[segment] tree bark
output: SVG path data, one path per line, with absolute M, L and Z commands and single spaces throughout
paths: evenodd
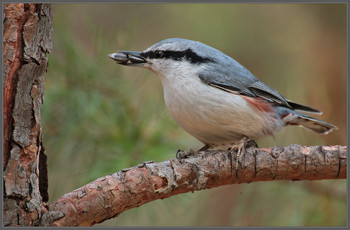
M 47 185 L 47 170 L 46 157 L 42 143 L 41 110 L 43 101 L 44 83 L 48 61 L 45 55 L 50 52 L 52 47 L 51 36 L 52 25 L 51 8 L 50 4 L 4 4 L 4 17 L 3 68 L 4 83 L 3 87 L 4 105 L 3 115 L 4 119 L 3 161 L 4 199 L 4 226 L 31 226 L 38 225 L 41 215 L 47 208 L 44 202 L 48 200 Z
M 189 192 L 232 184 L 260 181 L 285 180 L 310 180 L 333 179 L 346 179 L 347 157 L 347 146 L 311 146 L 291 145 L 287 147 L 279 147 L 255 149 L 251 148 L 246 151 L 236 171 L 235 164 L 235 154 L 225 151 L 207 151 L 202 154 L 198 154 L 182 160 L 174 159 L 158 163 L 145 163 L 135 167 L 123 170 L 96 180 L 72 192 L 66 194 L 51 204 L 49 208 L 52 213 L 48 212 L 43 217 L 42 225 L 63 226 L 91 226 L 117 216 L 124 211 L 144 204 L 154 200 L 167 198 L 177 194 Z M 63 217 L 54 221 L 52 217 L 60 214 Z

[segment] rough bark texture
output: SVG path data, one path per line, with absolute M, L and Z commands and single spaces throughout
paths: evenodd
M 203 154 L 198 154 L 182 160 L 174 159 L 158 163 L 147 163 L 117 172 L 99 179 L 61 197 L 49 206 L 50 212 L 44 214 L 41 224 L 56 226 L 90 226 L 114 217 L 126 210 L 137 207 L 154 200 L 166 198 L 181 193 L 239 183 L 248 183 L 256 181 L 289 180 L 310 180 L 333 179 L 346 179 L 347 157 L 347 148 L 343 146 L 311 146 L 291 145 L 287 147 L 278 147 L 259 149 L 248 149 L 239 163 L 239 168 L 235 170 L 235 154 L 223 151 L 208 151 Z M 62 218 L 57 219 L 60 215 Z
M 47 184 L 47 173 L 46 158 L 42 144 L 41 111 L 43 101 L 44 83 L 48 62 L 46 55 L 52 49 L 51 35 L 52 25 L 51 8 L 50 4 L 4 4 L 3 58 L 3 84 L 4 108 L 4 144 L 3 148 L 4 186 L 4 226 L 31 226 L 38 225 L 41 214 L 47 210 L 44 201 L 48 201 Z

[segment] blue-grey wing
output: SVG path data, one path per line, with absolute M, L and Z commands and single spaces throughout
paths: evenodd
M 245 68 L 239 64 L 235 62 L 235 68 L 216 68 L 216 71 L 210 70 L 210 68 L 199 73 L 199 78 L 207 84 L 230 92 L 252 97 L 260 97 L 265 99 L 271 102 L 274 102 L 289 108 L 291 108 L 286 99 L 282 96 L 275 90 L 259 80 Z
M 244 67 L 232 59 L 235 62 L 229 63 L 231 64 L 228 69 L 227 66 L 222 66 L 219 68 L 215 65 L 215 71 L 212 65 L 199 73 L 199 78 L 205 83 L 212 86 L 232 93 L 239 94 L 251 97 L 258 97 L 263 98 L 268 101 L 275 104 L 292 109 L 301 110 L 306 112 L 315 113 L 321 113 L 319 110 L 303 105 L 288 100 L 281 95 L 275 90 L 269 86 L 258 79 Z

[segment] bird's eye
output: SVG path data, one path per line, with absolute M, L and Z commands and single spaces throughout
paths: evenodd
M 160 50 L 161 51 L 156 51 L 156 58 L 163 58 L 164 56 L 164 52 Z

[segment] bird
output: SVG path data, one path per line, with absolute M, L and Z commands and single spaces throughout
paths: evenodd
M 118 51 L 108 56 L 121 65 L 146 68 L 157 74 L 163 86 L 164 100 L 167 108 L 171 115 L 180 127 L 204 144 L 200 151 L 211 149 L 228 150 L 235 150 L 240 159 L 242 153 L 247 146 L 257 146 L 255 141 L 266 136 L 274 136 L 286 126 L 291 125 L 297 125 L 320 134 L 326 134 L 338 128 L 334 125 L 307 115 L 301 112 L 317 114 L 322 114 L 322 112 L 311 107 L 297 103 L 287 99 L 274 89 L 258 79 L 249 71 L 235 60 L 222 52 L 214 48 L 197 41 L 179 38 L 169 38 L 154 44 L 142 52 L 134 51 Z

